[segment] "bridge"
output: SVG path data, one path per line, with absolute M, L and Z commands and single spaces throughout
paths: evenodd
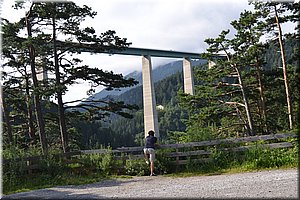
M 151 49 L 131 47 L 123 48 L 115 50 L 114 47 L 109 47 L 97 45 L 82 44 L 74 43 L 64 43 L 62 42 L 59 44 L 60 48 L 72 48 L 78 50 L 82 52 L 101 53 L 111 54 L 112 55 L 117 54 L 121 55 L 142 56 L 142 62 L 143 96 L 144 114 L 144 124 L 145 138 L 148 134 L 148 130 L 154 130 L 157 138 L 159 138 L 159 134 L 158 119 L 156 107 L 156 100 L 155 96 L 154 85 L 152 75 L 152 66 L 151 57 L 178 58 L 183 59 L 183 65 L 184 87 L 184 92 L 191 95 L 194 95 L 194 83 L 192 71 L 191 59 L 202 59 L 202 54 L 200 53 L 183 52 L 170 50 L 165 50 Z M 209 67 L 214 65 L 213 61 L 208 61 Z M 217 57 L 223 57 L 225 56 L 219 55 L 214 56 Z

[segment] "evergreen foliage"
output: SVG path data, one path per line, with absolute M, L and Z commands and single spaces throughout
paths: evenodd
M 92 53 L 99 52 L 109 52 L 123 49 L 130 45 L 125 38 L 117 37 L 115 31 L 109 30 L 101 34 L 97 35 L 92 27 L 81 28 L 81 23 L 88 17 L 94 17 L 96 13 L 86 6 L 80 7 L 71 2 L 24 2 L 16 2 L 15 8 L 23 9 L 30 4 L 25 16 L 17 22 L 13 23 L 4 18 L 2 22 L 4 68 L 5 72 L 3 78 L 4 94 L 2 100 L 2 109 L 5 114 L 4 145 L 22 145 L 26 146 L 40 142 L 43 154 L 47 154 L 49 144 L 57 143 L 50 148 L 61 148 L 64 152 L 69 151 L 71 147 L 78 148 L 78 132 L 72 125 L 75 114 L 79 119 L 99 120 L 113 112 L 126 117 L 132 117 L 126 112 L 137 107 L 110 100 L 102 100 L 101 104 L 79 105 L 88 112 L 81 113 L 75 111 L 71 114 L 65 112 L 72 107 L 68 106 L 68 102 L 63 102 L 62 98 L 69 86 L 81 81 L 91 82 L 91 89 L 87 92 L 92 94 L 96 86 L 103 85 L 110 89 L 131 86 L 138 83 L 132 79 L 124 79 L 123 75 L 101 70 L 98 66 L 92 67 L 81 64 L 81 60 L 76 58 L 76 54 L 81 54 L 81 48 L 88 48 L 93 49 Z M 43 71 L 55 75 L 43 80 L 38 80 L 37 73 Z M 16 123 L 12 123 L 13 111 L 22 114 L 22 118 Z M 56 113 L 45 110 L 45 105 L 49 105 Z M 49 99 L 53 98 L 57 99 L 57 105 L 53 105 Z M 14 127 L 22 127 L 22 131 L 18 130 Z M 40 139 L 35 139 L 38 132 Z M 20 138 L 27 137 L 26 141 Z M 58 130 L 61 135 L 56 135 Z
M 92 27 L 81 28 L 80 23 L 87 17 L 93 17 L 97 14 L 86 6 L 80 7 L 73 3 L 53 2 L 32 2 L 25 16 L 14 24 L 3 18 L 2 23 L 3 44 L 2 48 L 4 61 L 3 66 L 1 108 L 3 119 L 3 159 L 15 159 L 35 155 L 46 154 L 46 158 L 40 161 L 41 170 L 37 181 L 24 172 L 26 167 L 24 162 L 10 162 L 4 166 L 4 193 L 18 190 L 28 183 L 31 188 L 38 188 L 50 179 L 52 185 L 74 183 L 69 181 L 71 176 L 96 176 L 98 180 L 107 175 L 125 173 L 132 175 L 142 175 L 148 172 L 148 167 L 140 161 L 129 161 L 124 164 L 113 159 L 110 149 L 114 147 L 143 145 L 144 139 L 142 92 L 141 85 L 117 97 L 109 97 L 80 104 L 76 106 L 88 112 L 80 112 L 61 100 L 68 87 L 78 81 L 91 81 L 91 88 L 88 92 L 92 94 L 95 86 L 104 85 L 109 89 L 132 86 L 137 83 L 132 79 L 124 79 L 122 75 L 81 64 L 81 60 L 76 58 L 82 48 L 89 48 L 92 53 L 109 52 L 125 49 L 129 44 L 125 38 L 119 38 L 113 30 L 97 35 Z M 299 33 L 289 33 L 279 41 L 273 40 L 263 41 L 262 37 L 271 33 L 277 35 L 273 25 L 288 21 L 299 22 L 299 3 L 284 4 L 280 3 L 255 4 L 255 11 L 242 11 L 239 19 L 230 22 L 235 31 L 233 38 L 228 37 L 229 31 L 223 30 L 217 38 L 210 38 L 205 41 L 209 44 L 207 59 L 214 59 L 216 53 L 224 52 L 225 58 L 214 60 L 216 65 L 210 68 L 205 64 L 194 68 L 196 91 L 194 96 L 182 93 L 182 73 L 178 73 L 155 84 L 156 103 L 160 106 L 158 114 L 161 143 L 182 143 L 221 138 L 238 137 L 253 135 L 272 134 L 290 129 L 299 126 L 299 89 L 299 71 L 297 67 L 299 55 Z M 198 170 L 212 172 L 227 169 L 232 166 L 244 167 L 248 169 L 255 169 L 297 165 L 298 146 L 296 141 L 292 141 L 295 147 L 288 149 L 253 149 L 246 153 L 242 160 L 235 154 L 215 150 L 212 156 L 214 161 L 200 166 L 190 162 L 184 170 Z M 75 165 L 70 165 L 54 159 L 53 154 L 63 151 L 82 149 L 106 148 L 110 151 L 104 156 L 93 155 L 80 157 L 80 161 Z M 174 170 L 167 165 L 167 161 L 158 150 L 158 170 L 164 172 Z M 45 80 L 37 80 L 37 73 L 42 70 L 50 72 L 56 77 Z M 22 9 L 25 2 L 18 2 L 15 7 Z M 272 9 L 278 12 L 277 21 L 272 14 Z M 50 101 L 53 97 L 59 99 L 57 104 Z M 123 165 L 124 172 L 115 170 Z M 281 72 L 281 65 L 285 65 L 286 71 Z M 299 30 L 299 23 L 294 30 Z M 291 92 L 288 96 L 287 87 Z
M 162 143 L 169 143 L 199 141 L 217 138 L 222 138 L 230 136 L 237 136 L 236 128 L 230 126 L 236 122 L 228 117 L 221 118 L 217 113 L 221 111 L 210 108 L 204 108 L 207 113 L 210 109 L 213 111 L 211 116 L 207 118 L 206 126 L 203 125 L 203 121 L 196 117 L 194 121 L 192 116 L 188 117 L 192 113 L 179 105 L 178 96 L 183 95 L 183 74 L 181 72 L 155 83 L 155 92 L 157 105 L 161 105 L 165 108 L 158 111 L 160 134 L 162 138 Z M 82 148 L 86 149 L 91 148 L 99 148 L 100 144 L 107 146 L 109 145 L 113 147 L 127 146 L 144 145 L 143 110 L 142 86 L 138 86 L 116 97 L 111 97 L 129 104 L 137 104 L 140 110 L 132 112 L 133 118 L 127 119 L 112 115 L 105 119 L 105 122 L 86 123 L 81 121 L 75 124 L 82 136 L 81 139 Z M 263 82 L 265 89 L 266 100 L 268 115 L 269 132 L 274 133 L 287 129 L 287 122 L 284 113 L 286 112 L 282 106 L 284 99 L 284 94 L 281 80 L 281 69 L 277 67 L 277 60 L 278 52 L 274 51 L 275 43 L 271 41 L 266 46 L 265 52 L 262 56 L 265 62 L 262 67 L 262 71 L 264 79 Z M 204 92 L 208 97 L 212 94 L 210 90 L 206 91 L 204 89 L 207 83 L 213 80 L 214 75 L 208 70 L 206 65 L 194 67 L 195 85 L 204 97 Z M 296 46 L 293 39 L 287 39 L 285 43 L 286 52 L 291 52 L 286 56 L 291 59 L 294 54 Z M 297 88 L 294 70 L 295 63 L 289 67 L 289 73 L 292 79 L 292 88 Z M 205 107 L 206 103 L 203 99 L 199 99 L 200 104 L 193 107 L 195 112 L 199 111 L 201 105 Z M 298 92 L 296 89 L 293 97 L 295 104 L 298 100 Z M 258 115 L 254 114 L 255 123 L 260 123 Z M 250 69 L 246 74 L 252 77 L 255 73 Z M 250 97 L 257 101 L 257 93 L 253 93 Z M 225 78 L 231 83 L 235 83 L 235 78 Z M 218 129 L 219 124 L 224 124 L 227 129 Z M 283 114 L 278 116 L 278 112 Z M 232 116 L 233 120 L 236 117 Z
M 93 49 L 92 53 L 125 48 L 130 44 L 126 40 L 116 36 L 114 31 L 110 31 L 97 35 L 91 27 L 78 29 L 80 23 L 87 17 L 92 17 L 97 14 L 87 7 L 80 8 L 74 4 L 54 3 L 32 3 L 30 18 L 32 37 L 24 37 L 20 32 L 26 29 L 26 17 L 15 23 L 11 23 L 3 18 L 2 24 L 3 40 L 3 54 L 5 58 L 4 69 L 10 69 L 3 73 L 3 93 L 2 104 L 4 135 L 4 147 L 11 145 L 18 145 L 25 148 L 42 143 L 40 138 L 36 137 L 40 130 L 35 112 L 37 107 L 34 103 L 34 96 L 38 97 L 41 107 L 42 119 L 45 123 L 45 132 L 47 136 L 47 144 L 53 148 L 62 148 L 62 139 L 60 123 L 63 116 L 66 120 L 66 133 L 69 147 L 73 149 L 88 149 L 109 146 L 113 147 L 143 145 L 144 130 L 143 121 L 142 87 L 138 86 L 116 97 L 112 96 L 98 100 L 92 99 L 76 106 L 89 112 L 79 112 L 72 106 L 68 106 L 68 102 L 62 102 L 64 112 L 59 114 L 59 106 L 49 101 L 49 97 L 57 97 L 58 92 L 64 94 L 68 85 L 74 84 L 79 80 L 92 81 L 92 88 L 89 92 L 93 93 L 93 86 L 103 85 L 109 88 L 128 87 L 136 82 L 130 79 L 124 80 L 122 76 L 80 64 L 81 60 L 74 57 L 79 53 L 80 47 Z M 236 32 L 234 38 L 227 38 L 228 31 L 222 31 L 219 37 L 206 40 L 210 46 L 207 52 L 212 55 L 221 51 L 226 52 L 226 59 L 217 59 L 217 65 L 210 69 L 205 65 L 194 68 L 195 74 L 196 96 L 183 94 L 182 73 L 178 73 L 159 82 L 155 83 L 156 102 L 163 107 L 158 113 L 162 143 L 195 141 L 218 138 L 259 134 L 269 134 L 288 129 L 287 113 L 284 102 L 284 89 L 280 70 L 281 62 L 277 40 L 262 41 L 261 37 L 265 35 L 267 30 L 272 30 L 265 22 L 266 13 L 259 10 L 242 12 L 239 19 L 231 23 Z M 296 114 L 299 108 L 296 103 L 299 99 L 297 87 L 296 64 L 298 34 L 287 34 L 284 40 L 286 56 L 288 63 L 288 75 L 292 92 L 291 97 L 293 104 L 293 116 L 297 126 L 298 120 Z M 35 86 L 32 81 L 30 47 L 34 47 L 36 60 L 34 64 L 39 67 L 46 67 L 47 71 L 52 72 L 59 75 L 59 80 L 51 79 L 40 81 Z M 53 16 L 54 12 L 57 31 L 68 39 L 57 36 L 56 43 L 57 58 L 59 62 L 59 73 L 55 69 L 55 64 L 53 42 L 53 33 L 46 31 L 41 27 L 53 27 Z M 294 4 L 283 7 L 293 12 L 284 19 L 296 22 L 298 4 Z M 66 11 L 74 13 L 71 24 L 71 18 L 64 15 Z M 46 40 L 52 45 L 45 45 Z M 20 8 L 22 3 L 16 5 Z M 111 45 L 108 49 L 103 47 Z M 71 60 L 69 55 L 73 56 Z

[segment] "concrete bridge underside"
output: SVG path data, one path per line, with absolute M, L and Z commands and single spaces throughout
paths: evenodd
M 143 94 L 144 116 L 144 128 L 145 138 L 148 134 L 148 130 L 154 130 L 156 137 L 160 138 L 159 132 L 157 111 L 156 108 L 156 100 L 155 96 L 154 85 L 152 75 L 152 68 L 151 57 L 179 58 L 183 58 L 183 64 L 184 86 L 184 92 L 189 94 L 194 95 L 194 83 L 191 63 L 191 59 L 201 59 L 200 54 L 196 53 L 192 53 L 173 51 L 158 50 L 150 49 L 132 48 L 128 48 L 124 51 L 121 51 L 116 54 L 129 55 L 142 56 L 142 66 L 143 88 Z
M 192 69 L 191 63 L 191 59 L 201 59 L 200 54 L 174 51 L 157 50 L 151 49 L 132 48 L 128 48 L 124 51 L 119 52 L 116 54 L 129 55 L 142 56 L 142 67 L 143 89 L 143 94 L 144 116 L 144 128 L 145 138 L 148 134 L 148 130 L 154 130 L 156 137 L 160 138 L 159 132 L 157 111 L 156 108 L 156 100 L 152 75 L 152 66 L 151 57 L 179 58 L 183 58 L 183 64 L 184 86 L 184 91 L 189 94 L 194 95 L 194 85 Z
M 194 95 L 194 83 L 191 63 L 191 59 L 201 59 L 201 53 L 193 53 L 174 51 L 170 50 L 170 51 L 163 50 L 149 49 L 128 47 L 121 51 L 97 51 L 95 47 L 90 48 L 88 47 L 80 47 L 80 50 L 84 52 L 103 53 L 126 55 L 141 56 L 142 58 L 142 66 L 143 88 L 143 94 L 144 116 L 144 124 L 145 138 L 148 134 L 148 130 L 155 130 L 156 137 L 160 138 L 159 132 L 157 111 L 156 108 L 156 100 L 155 96 L 154 85 L 152 77 L 152 68 L 151 57 L 179 58 L 183 59 L 183 64 L 184 86 L 184 92 L 189 94 Z M 209 62 L 209 66 L 214 63 Z

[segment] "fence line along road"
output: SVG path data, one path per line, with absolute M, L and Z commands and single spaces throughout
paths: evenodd
M 255 136 L 239 138 L 231 138 L 205 141 L 174 144 L 163 144 L 158 146 L 158 149 L 164 149 L 162 153 L 164 157 L 170 158 L 170 164 L 181 165 L 185 165 L 191 160 L 196 163 L 206 162 L 211 161 L 209 157 L 213 152 L 212 150 L 241 152 L 256 148 L 267 148 L 271 149 L 278 148 L 289 148 L 293 147 L 293 143 L 285 141 L 289 138 L 296 138 L 298 134 L 292 133 L 286 133 L 284 134 L 279 134 Z M 143 153 L 143 149 L 142 145 L 137 147 L 122 147 L 111 150 L 107 149 L 84 150 L 62 154 L 53 155 L 54 158 L 65 160 L 66 163 L 77 163 L 81 159 L 76 159 L 76 157 L 86 154 L 103 154 L 111 152 L 116 160 L 121 160 L 125 163 L 127 159 L 141 159 L 144 157 Z M 11 162 L 22 162 L 26 167 L 24 169 L 29 171 L 29 173 L 35 172 L 33 171 L 39 168 L 38 162 L 45 157 L 43 156 L 33 156 L 31 157 L 7 159 L 3 159 L 3 164 L 8 164 Z

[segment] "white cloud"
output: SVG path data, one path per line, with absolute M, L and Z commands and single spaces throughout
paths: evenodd
M 193 40 L 198 36 L 198 40 L 205 36 L 209 36 L 217 30 L 221 31 L 224 26 L 228 27 L 230 21 L 238 17 L 241 10 L 247 6 L 247 1 L 207 1 L 185 0 L 174 0 L 170 1 L 152 0 L 141 1 L 127 0 L 103 0 L 94 2 L 88 1 L 81 2 L 98 9 L 98 16 L 93 20 L 88 20 L 88 25 L 95 27 L 98 32 L 102 32 L 108 29 L 116 30 L 121 37 L 126 37 L 133 43 L 132 46 L 151 48 L 165 49 L 184 50 L 188 51 L 197 49 Z M 194 47 L 186 49 L 190 45 Z M 190 42 L 186 43 L 191 36 Z M 95 21 L 100 24 L 95 25 Z M 185 40 L 184 44 L 181 40 Z

